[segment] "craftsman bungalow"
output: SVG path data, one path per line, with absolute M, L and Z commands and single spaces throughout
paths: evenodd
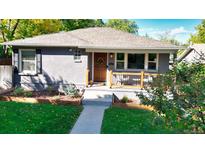
M 28 89 L 34 89 L 39 90 L 50 86 L 57 87 L 61 84 L 75 83 L 77 86 L 82 87 L 89 86 L 96 83 L 103 83 L 109 87 L 126 85 L 129 86 L 138 86 L 142 87 L 146 77 L 160 73 L 166 72 L 169 68 L 169 60 L 170 54 L 174 54 L 179 48 L 178 46 L 145 37 L 139 36 L 110 28 L 103 28 L 97 27 L 93 28 L 88 28 L 75 30 L 67 32 L 62 32 L 32 37 L 32 38 L 21 39 L 3 43 L 6 47 L 8 45 L 13 47 L 13 66 L 15 67 L 14 74 L 14 81 L 15 85 L 19 85 Z

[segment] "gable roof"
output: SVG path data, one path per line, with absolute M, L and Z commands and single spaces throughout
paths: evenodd
M 89 28 L 79 29 L 71 31 L 66 32 L 62 32 L 37 36 L 30 38 L 16 40 L 8 42 L 2 43 L 3 45 L 20 46 L 44 46 L 65 47 L 69 46 L 73 47 L 86 48 L 109 49 L 164 49 L 177 50 L 181 48 L 181 47 L 165 42 L 160 41 L 129 33 L 113 29 L 114 28 L 100 27 L 92 27 L 94 28 Z
M 180 62 L 188 56 L 191 52 L 195 51 L 195 53 L 196 57 L 198 55 L 199 57 L 202 53 L 205 54 L 205 44 L 195 44 L 190 46 L 181 54 L 182 55 L 178 57 L 177 60 L 179 62 Z

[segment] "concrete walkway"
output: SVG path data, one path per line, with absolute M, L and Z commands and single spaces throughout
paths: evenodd
M 90 90 L 86 90 L 84 94 L 83 104 L 84 108 L 76 123 L 71 131 L 71 134 L 100 134 L 102 122 L 104 114 L 104 110 L 110 106 L 112 102 L 112 93 L 110 92 L 106 92 L 98 91 L 98 92 Z

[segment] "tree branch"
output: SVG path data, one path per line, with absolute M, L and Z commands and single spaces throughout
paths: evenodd
M 0 31 L 2 35 L 3 39 L 4 42 L 8 41 L 6 40 L 4 31 L 1 29 Z M 2 19 L 0 19 L 0 25 L 2 25 Z
M 11 33 L 12 38 L 13 37 L 18 26 L 20 19 L 17 19 L 17 22 L 15 24 Z

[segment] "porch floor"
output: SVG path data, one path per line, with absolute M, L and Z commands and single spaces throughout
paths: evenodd
M 106 85 L 100 86 L 92 85 L 94 86 L 86 87 L 85 90 L 89 91 L 90 90 L 103 91 L 116 92 L 120 91 L 118 92 L 133 92 L 134 91 L 138 92 L 145 91 L 139 88 L 130 88 L 116 87 L 110 88 L 107 86 Z

